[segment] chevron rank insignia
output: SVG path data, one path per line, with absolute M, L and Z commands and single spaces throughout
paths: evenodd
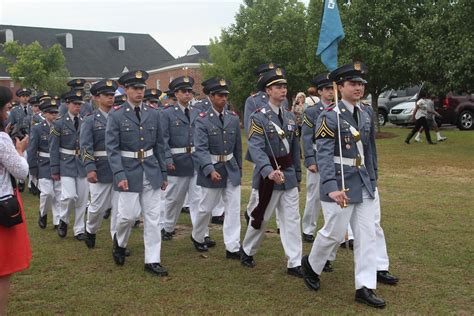
M 50 131 L 50 135 L 51 134 L 55 136 L 59 137 L 61 136 L 59 132 L 53 127 L 55 126 L 52 126 Z
M 314 126 L 315 125 L 311 122 L 310 121 L 307 116 L 308 115 L 304 114 L 303 121 L 303 123 L 307 125 L 309 128 L 313 128 Z
M 251 123 L 249 129 L 249 134 L 248 138 L 250 139 L 253 134 L 255 133 L 261 135 L 265 134 L 263 128 L 258 125 L 257 124 L 253 118 L 251 121 Z
M 326 117 L 323 117 L 322 120 L 321 126 L 320 126 L 315 135 L 316 140 L 317 139 L 328 138 L 334 138 L 334 132 L 327 126 L 326 121 Z
M 95 161 L 95 157 L 90 153 L 88 153 L 86 149 L 83 149 L 83 162 L 87 161 L 85 160 Z

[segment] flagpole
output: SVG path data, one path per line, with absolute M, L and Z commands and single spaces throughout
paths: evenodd
M 337 107 L 336 112 L 337 119 L 338 141 L 339 152 L 340 162 L 341 175 L 342 187 L 341 191 L 344 192 L 348 191 L 345 186 L 345 181 L 343 165 L 342 160 L 343 162 L 342 151 L 341 133 L 340 130 L 340 111 L 338 105 L 339 100 L 338 99 L 338 94 L 337 83 L 333 81 L 333 85 L 335 100 L 335 107 Z M 341 208 L 343 208 L 347 207 L 347 203 L 345 199 L 342 206 L 341 204 Z

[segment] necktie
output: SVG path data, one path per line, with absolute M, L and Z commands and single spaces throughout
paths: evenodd
M 222 124 L 224 124 L 223 118 L 223 114 L 221 112 L 219 115 L 219 118 Z
M 184 112 L 188 120 L 189 122 L 190 120 L 189 111 L 188 107 L 187 109 L 186 107 Z
M 75 116 L 74 119 L 74 126 L 76 130 L 78 130 L 79 122 L 79 120 L 77 116 Z
M 141 107 L 137 106 L 134 108 L 138 121 L 141 122 L 140 108 Z
M 358 113 L 358 108 L 356 107 L 354 107 L 353 116 L 354 119 L 357 125 L 358 125 L 358 115 L 357 111 Z
M 25 105 L 24 110 L 25 115 L 27 115 L 27 108 Z
M 281 108 L 279 108 L 278 117 L 281 124 L 282 125 L 283 125 L 283 121 Z

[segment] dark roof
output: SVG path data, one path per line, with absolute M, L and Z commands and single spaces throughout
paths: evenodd
M 73 40 L 73 48 L 66 48 L 61 45 L 66 61 L 66 66 L 72 77 L 119 77 L 125 66 L 129 70 L 141 69 L 146 70 L 159 68 L 163 64 L 174 60 L 174 57 L 148 34 L 140 34 L 113 32 L 107 32 L 76 30 L 59 29 L 4 25 L 0 25 L 0 30 L 10 29 L 13 33 L 13 39 L 18 41 L 22 44 L 27 44 L 37 41 L 44 47 L 50 47 L 61 42 L 58 38 L 59 34 L 71 33 Z M 125 51 L 119 51 L 117 47 L 117 37 L 123 36 L 125 43 Z M 4 68 L 0 70 L 0 76 L 8 76 Z M 2 50 L 0 47 L 0 54 Z
M 159 68 L 167 67 L 175 65 L 195 63 L 199 63 L 203 61 L 205 61 L 210 62 L 210 58 L 209 54 L 208 47 L 207 45 L 195 45 L 193 46 L 192 46 L 187 55 L 180 57 L 162 64 Z M 194 48 L 198 53 L 193 54 L 189 54 L 193 49 Z

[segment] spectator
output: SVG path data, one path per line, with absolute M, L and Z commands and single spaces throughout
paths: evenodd
M 434 104 L 432 100 L 429 100 L 429 102 L 427 102 L 427 115 L 426 117 L 428 125 L 431 128 L 435 131 L 437 137 L 437 141 L 440 142 L 446 140 L 447 138 L 442 136 L 440 132 L 439 128 L 435 119 L 435 117 L 439 117 L 439 118 L 443 117 L 434 109 Z M 421 134 L 423 130 L 423 126 L 418 132 L 416 136 L 415 137 L 415 141 L 420 142 L 421 142 Z
M 0 315 L 5 315 L 10 283 L 10 278 L 12 274 L 28 268 L 31 257 L 31 252 L 21 199 L 18 190 L 16 189 L 16 195 L 21 208 L 23 223 L 8 228 L 0 225 Z M 21 140 L 16 139 L 16 146 L 14 146 L 12 141 L 8 134 L 4 132 L 4 127 L 3 122 L 6 121 L 8 109 L 12 96 L 10 90 L 4 87 L 0 87 L 0 191 L 0 195 L 10 195 L 14 193 L 10 175 L 18 179 L 24 179 L 28 174 L 28 164 L 23 156 L 28 144 L 28 135 Z
M 420 91 L 413 115 L 414 121 L 416 119 L 415 126 L 406 138 L 405 143 L 409 144 L 411 139 L 415 134 L 422 127 L 424 128 L 426 137 L 428 144 L 434 144 L 431 139 L 429 131 L 429 126 L 426 118 L 428 114 L 427 110 L 430 105 L 427 104 L 432 101 L 428 98 L 428 94 L 424 91 Z
M 320 101 L 320 99 L 317 95 L 317 88 L 313 87 L 309 87 L 307 90 L 308 96 L 305 101 L 305 109 L 309 106 L 310 106 L 314 105 Z
M 294 103 L 292 107 L 292 111 L 295 115 L 296 119 L 296 123 L 298 127 L 298 131 L 299 131 L 298 135 L 301 135 L 301 131 L 303 119 L 303 115 L 305 108 L 305 101 L 306 97 L 304 93 L 302 92 L 298 92 L 295 99 Z

